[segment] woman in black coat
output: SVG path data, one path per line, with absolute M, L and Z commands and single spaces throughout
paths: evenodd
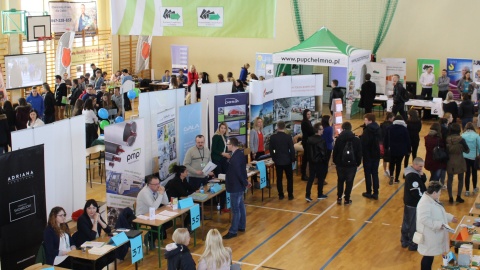
M 44 98 L 44 109 L 45 107 L 44 116 L 44 123 L 46 124 L 53 123 L 55 120 L 55 97 L 53 93 L 50 88 L 50 87 L 48 83 L 44 83 L 42 88 L 45 93 Z
M 411 150 L 410 139 L 406 124 L 401 115 L 397 115 L 392 125 L 388 127 L 386 132 L 384 144 L 385 148 L 385 151 L 390 150 L 390 159 L 389 168 L 391 174 L 389 184 L 392 185 L 393 183 L 398 184 L 399 182 L 399 178 L 403 157 Z
M 471 95 L 467 93 L 466 92 L 463 96 L 463 100 L 460 105 L 458 109 L 458 115 L 462 122 L 462 129 L 464 129 L 466 124 L 469 122 L 473 122 L 473 117 L 475 113 L 474 107 L 474 103 L 471 100 Z
M 410 140 L 411 146 L 411 147 L 410 151 L 412 155 L 412 160 L 416 158 L 417 156 L 417 152 L 420 140 L 419 132 L 420 133 L 422 126 L 422 125 L 421 121 L 418 115 L 418 111 L 411 108 L 408 112 L 408 119 L 406 122 Z M 410 155 L 408 152 L 406 156 L 405 154 L 404 164 L 404 168 L 408 167 L 409 165 L 409 159 Z
M 301 170 L 302 178 L 300 178 L 304 181 L 308 181 L 308 177 L 306 173 L 306 169 L 308 162 L 308 158 L 307 158 L 309 155 L 307 151 L 309 147 L 306 147 L 307 143 L 309 137 L 314 135 L 314 132 L 313 127 L 310 120 L 311 116 L 311 112 L 308 108 L 303 111 L 303 119 L 301 123 L 302 139 L 302 144 L 304 151 L 302 162 Z
M 94 199 L 89 199 L 86 203 L 84 207 L 84 212 L 79 218 L 77 222 L 77 232 L 75 235 L 76 246 L 81 246 L 84 242 L 88 241 L 92 241 L 101 236 L 102 229 L 107 234 L 111 233 L 111 230 L 106 223 L 102 218 L 99 212 L 99 207 L 97 203 Z
M 456 102 L 454 101 L 453 97 L 453 93 L 449 91 L 447 94 L 447 98 L 446 99 L 443 103 L 443 109 L 444 113 L 451 113 L 451 114 L 453 118 L 453 123 L 455 123 L 458 115 L 458 106 Z

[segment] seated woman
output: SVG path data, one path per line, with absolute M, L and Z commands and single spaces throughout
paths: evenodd
M 190 234 L 186 228 L 179 228 L 175 230 L 172 236 L 173 243 L 171 243 L 166 246 L 165 257 L 167 259 L 168 269 L 196 270 L 196 266 L 188 247 L 190 239 Z
M 38 127 L 45 125 L 43 121 L 39 118 L 38 117 L 38 113 L 35 109 L 31 109 L 29 115 L 29 119 L 27 123 L 27 129 Z
M 186 178 L 188 175 L 188 169 L 184 166 L 178 165 L 174 165 L 171 172 L 175 173 L 175 177 L 166 184 L 165 189 L 170 202 L 172 197 L 176 198 L 185 197 L 197 191 L 188 183 Z M 189 227 L 191 222 L 190 219 L 190 213 L 188 212 L 185 218 L 184 223 L 184 227 Z
M 76 248 L 70 236 L 69 228 L 66 222 L 66 214 L 65 210 L 61 207 L 57 207 L 53 207 L 49 215 L 48 222 L 44 232 L 44 246 L 45 250 L 46 264 L 58 266 L 63 267 L 71 267 L 71 263 L 68 257 L 67 253 L 72 250 L 75 250 Z
M 77 226 L 76 241 L 77 246 L 81 246 L 84 242 L 88 241 L 92 241 L 101 236 L 102 229 L 107 234 L 111 233 L 111 230 L 106 223 L 102 218 L 99 212 L 99 207 L 97 203 L 94 199 L 88 199 L 84 207 L 84 212 L 79 218 L 77 222 Z
M 217 229 L 210 229 L 207 235 L 205 245 L 205 250 L 200 259 L 199 264 L 197 270 L 227 270 L 231 269 L 232 257 L 232 251 L 229 247 L 225 248 L 222 240 L 222 236 Z

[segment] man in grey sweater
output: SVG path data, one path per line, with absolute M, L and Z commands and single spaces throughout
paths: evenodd
M 207 184 L 208 176 L 204 174 L 202 170 L 211 160 L 211 155 L 209 149 L 204 146 L 205 142 L 205 137 L 202 135 L 197 135 L 195 139 L 196 145 L 192 147 L 186 152 L 183 164 L 187 168 L 189 175 L 189 183 L 194 190 L 198 190 L 201 185 Z M 210 172 L 209 175 L 214 176 L 213 172 Z
M 441 74 L 442 74 L 438 79 L 437 86 L 438 84 L 438 97 L 441 98 L 443 99 L 441 100 L 445 100 L 449 89 L 450 79 L 447 75 L 447 70 L 445 69 L 443 69 Z

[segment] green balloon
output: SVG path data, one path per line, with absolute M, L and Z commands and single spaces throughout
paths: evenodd
M 110 122 L 106 120 L 102 120 L 100 123 L 100 128 L 103 129 L 107 126 L 110 125 Z
M 139 96 L 140 91 L 139 88 L 134 88 L 134 90 L 136 94 L 136 98 L 140 97 Z

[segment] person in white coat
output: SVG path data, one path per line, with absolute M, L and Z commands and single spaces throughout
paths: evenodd
M 431 270 L 434 258 L 434 256 L 445 254 L 450 250 L 449 243 L 449 237 L 448 232 L 444 227 L 450 222 L 458 223 L 458 219 L 451 214 L 446 212 L 443 206 L 439 201 L 443 185 L 437 181 L 430 181 L 426 192 L 424 193 L 417 206 L 416 232 L 423 234 L 423 241 L 418 242 L 418 248 L 417 250 L 423 257 L 421 261 L 421 270 Z

